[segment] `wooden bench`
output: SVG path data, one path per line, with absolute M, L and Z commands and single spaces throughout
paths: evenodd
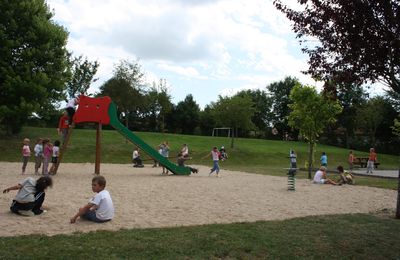
M 358 166 L 361 168 L 365 168 L 367 167 L 368 159 L 370 158 L 366 157 L 355 157 L 353 163 L 353 165 Z M 375 162 L 373 167 L 377 169 L 380 164 L 379 162 Z

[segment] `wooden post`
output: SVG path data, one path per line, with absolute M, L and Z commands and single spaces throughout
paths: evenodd
M 398 191 L 397 202 L 396 217 L 398 219 L 400 219 L 400 170 L 399 168 L 398 177 Z
M 100 123 L 98 123 L 98 126 L 96 132 L 96 152 L 95 169 L 95 174 L 99 175 L 100 174 L 100 170 L 101 152 L 101 134 L 102 124 Z

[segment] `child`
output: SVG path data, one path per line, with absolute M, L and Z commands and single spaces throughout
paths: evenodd
M 77 98 L 73 98 L 67 102 L 66 111 L 68 115 L 68 123 L 70 127 L 73 121 L 73 117 L 75 113 L 75 108 L 79 103 L 79 97 L 75 97 Z
M 92 180 L 92 191 L 97 193 L 87 204 L 78 210 L 78 211 L 70 220 L 71 223 L 75 223 L 78 217 L 80 217 L 97 223 L 101 223 L 109 221 L 114 217 L 114 210 L 113 203 L 111 197 L 109 193 L 105 188 L 106 184 L 106 181 L 104 177 L 99 175 L 100 176 L 95 176 Z
M 327 156 L 325 152 L 322 152 L 322 154 L 320 158 L 321 166 L 327 167 L 327 164 L 328 160 Z
M 2 193 L 7 193 L 11 190 L 19 190 L 13 201 L 10 208 L 11 211 L 16 214 L 27 216 L 39 215 L 44 212 L 42 207 L 45 197 L 45 191 L 47 188 L 52 186 L 52 179 L 48 176 L 44 176 L 36 180 L 31 177 L 27 178 L 23 181 L 14 186 L 4 189 Z
M 344 171 L 344 170 L 343 166 L 339 165 L 337 168 L 337 170 L 340 176 L 340 178 L 337 182 L 337 183 L 346 184 L 355 184 L 355 180 L 353 175 L 351 173 Z
M 44 175 L 48 175 L 48 169 L 49 163 L 51 159 L 52 153 L 52 148 L 53 150 L 52 144 L 51 144 L 49 139 L 44 139 L 43 142 L 43 159 L 42 174 Z
M 35 174 L 38 174 L 38 171 L 41 166 L 43 159 L 43 142 L 41 138 L 39 138 L 34 148 L 35 158 Z
M 183 144 L 182 149 L 181 147 L 181 152 L 182 156 L 187 157 L 189 157 L 189 149 L 187 144 Z
M 294 150 L 291 150 L 290 152 L 290 156 L 289 156 L 291 164 L 291 169 L 297 169 L 297 156 Z
M 69 125 L 69 115 L 68 117 L 67 112 L 64 112 L 62 116 L 61 116 L 59 120 L 58 129 L 57 127 L 58 134 L 62 136 L 62 142 L 64 145 L 66 137 L 68 133 Z
M 22 170 L 22 174 L 24 174 L 26 169 L 27 164 L 29 160 L 29 158 L 31 154 L 30 147 L 29 148 L 30 140 L 27 138 L 26 137 L 23 141 L 22 156 L 22 163 L 23 161 Z
M 377 154 L 375 152 L 374 148 L 370 148 L 369 159 L 368 157 L 367 168 L 367 172 L 366 172 L 367 174 L 370 173 L 372 174 L 373 173 L 374 165 L 377 159 Z
M 349 152 L 348 159 L 349 169 L 351 173 L 353 170 L 353 166 L 355 158 L 354 157 L 353 152 L 351 149 Z
M 326 168 L 325 166 L 321 166 L 317 172 L 315 173 L 314 177 L 313 182 L 317 184 L 328 184 L 337 185 L 341 185 L 328 178 L 327 177 L 326 172 Z
M 55 173 L 56 166 L 58 161 L 59 153 L 60 140 L 56 140 L 54 143 L 52 151 L 52 157 L 51 162 L 52 160 L 52 165 L 49 172 L 50 172 L 50 174 L 54 175 Z
M 161 144 L 160 145 L 161 155 L 166 158 L 170 157 L 169 156 L 169 153 L 170 149 L 169 145 L 167 141 L 165 141 Z M 168 175 L 169 170 L 165 167 L 162 165 L 161 165 L 162 167 L 162 171 L 163 169 L 162 175 Z
M 191 166 L 185 166 L 185 160 L 191 159 L 191 157 L 186 156 L 182 154 L 182 153 L 181 151 L 178 155 L 178 157 L 177 162 L 178 166 L 184 167 L 188 167 L 192 173 L 198 173 L 198 169 L 190 167 Z
M 226 160 L 228 157 L 228 156 L 224 147 L 225 146 L 221 146 L 220 150 L 218 151 L 220 152 L 219 159 L 222 161 Z
M 219 158 L 220 154 L 217 148 L 218 147 L 213 147 L 212 151 L 204 157 L 203 158 L 203 159 L 209 156 L 211 156 L 211 157 L 213 161 L 213 167 L 210 171 L 209 176 L 215 171 L 216 172 L 216 176 L 219 177 L 219 170 L 220 172 L 219 164 Z
M 133 151 L 132 160 L 134 164 L 133 167 L 139 167 L 141 168 L 145 166 L 142 164 L 142 160 L 140 156 L 139 149 L 137 146 L 136 149 Z

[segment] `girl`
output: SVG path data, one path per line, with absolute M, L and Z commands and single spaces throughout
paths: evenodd
M 41 166 L 43 159 L 43 142 L 41 138 L 39 138 L 34 148 L 35 158 L 35 174 L 38 174 L 38 171 Z
M 49 139 L 44 139 L 43 142 L 43 161 L 42 174 L 44 175 L 48 175 L 48 167 L 52 154 L 52 144 L 51 144 Z
M 26 169 L 27 164 L 29 160 L 29 158 L 31 154 L 30 147 L 29 148 L 30 140 L 27 138 L 26 137 L 23 141 L 22 156 L 22 163 L 23 161 L 22 170 L 22 174 L 24 174 Z
M 59 153 L 60 140 L 56 140 L 54 143 L 52 151 L 52 165 L 50 169 L 50 174 L 54 175 L 55 173 L 56 166 L 58 161 Z
M 210 171 L 209 176 L 215 171 L 216 172 L 216 176 L 219 177 L 219 170 L 220 172 L 219 164 L 219 160 L 220 154 L 217 148 L 218 147 L 213 147 L 212 151 L 210 153 L 203 157 L 203 159 L 207 158 L 207 157 L 211 156 L 211 157 L 213 161 L 213 167 Z
M 42 206 L 45 196 L 45 191 L 47 187 L 52 186 L 52 179 L 48 176 L 44 176 L 36 180 L 31 177 L 29 177 L 16 185 L 3 190 L 3 193 L 7 193 L 11 190 L 19 190 L 13 201 L 10 208 L 11 211 L 16 214 L 27 216 L 39 215 L 44 212 Z

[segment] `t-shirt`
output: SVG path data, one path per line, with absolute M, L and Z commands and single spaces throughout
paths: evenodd
M 66 107 L 68 107 L 66 108 L 70 107 L 74 108 L 76 105 L 78 103 L 76 98 L 72 98 L 74 99 L 70 99 L 68 102 Z
M 324 173 L 320 170 L 318 170 L 315 174 L 313 181 L 317 183 L 320 183 L 321 179 L 323 179 Z
M 377 154 L 375 152 L 371 152 L 369 155 L 369 161 L 374 161 L 375 162 L 377 158 Z
M 22 154 L 24 156 L 30 156 L 30 154 L 31 154 L 29 145 L 23 145 Z
M 327 160 L 328 160 L 326 155 L 322 155 L 320 159 L 322 165 L 327 165 Z
M 34 178 L 30 177 L 28 177 L 20 183 L 18 184 L 22 185 L 22 187 L 18 192 L 16 195 L 15 200 L 19 202 L 25 202 L 23 203 L 30 202 L 34 202 L 35 200 L 36 186 L 36 181 Z
M 161 154 L 163 157 L 167 157 L 168 159 L 169 155 L 169 147 L 166 145 L 161 145 Z
M 113 218 L 114 216 L 114 209 L 112 200 L 110 195 L 108 191 L 106 190 L 102 190 L 93 197 L 93 198 L 88 202 L 97 206 L 96 213 L 96 217 L 101 220 L 109 220 Z
M 43 145 L 41 144 L 36 144 L 34 148 L 35 156 L 39 157 L 43 155 Z
M 57 146 L 53 146 L 53 152 L 52 156 L 54 157 L 58 157 L 59 153 L 59 147 Z
M 139 157 L 139 153 L 138 150 L 134 150 L 133 153 L 133 159 L 137 159 L 135 158 Z
M 185 156 L 189 155 L 189 150 L 188 146 L 184 146 L 181 150 L 182 155 Z
M 69 128 L 69 117 L 67 115 L 64 115 L 59 119 L 59 123 L 58 128 L 61 129 L 65 129 Z
M 219 161 L 219 154 L 220 154 L 217 150 L 217 152 L 211 151 L 213 161 Z

